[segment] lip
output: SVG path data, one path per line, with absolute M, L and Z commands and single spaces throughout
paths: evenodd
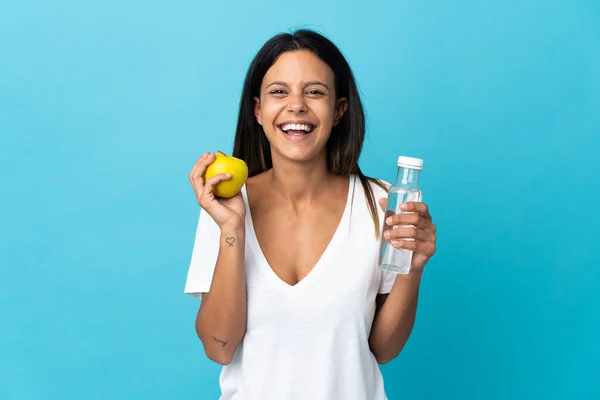
M 277 129 L 284 135 L 285 135 L 287 139 L 297 141 L 306 139 L 309 136 L 317 129 L 317 124 L 306 120 L 287 120 L 289 121 L 284 121 L 280 123 L 276 124 Z M 280 127 L 287 124 L 300 124 L 309 125 L 313 127 L 310 133 L 304 133 L 301 135 L 290 135 L 284 132 Z
M 288 140 L 297 142 L 306 140 L 309 138 L 316 128 L 316 125 L 313 124 L 308 122 L 301 122 L 297 121 L 295 122 L 285 122 L 276 125 L 277 130 Z M 297 135 L 291 135 L 284 132 L 281 128 L 282 125 L 289 124 L 287 123 L 293 124 L 291 123 L 300 124 L 308 124 L 313 126 L 313 130 L 309 133 L 304 133 Z
M 310 125 L 314 127 L 315 127 L 318 125 L 314 123 L 306 120 L 292 120 L 288 121 L 284 121 L 276 125 L 279 127 L 286 124 L 301 124 Z

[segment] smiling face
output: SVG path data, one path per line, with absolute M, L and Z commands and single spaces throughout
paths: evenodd
M 340 120 L 347 107 L 346 98 L 337 99 L 335 91 L 335 76 L 330 67 L 311 51 L 305 49 L 283 53 L 264 75 L 260 90 L 260 97 L 255 99 L 255 115 L 258 122 L 262 127 L 271 146 L 271 153 L 274 161 L 279 158 L 295 161 L 309 161 L 319 157 L 326 157 L 326 144 L 332 129 Z

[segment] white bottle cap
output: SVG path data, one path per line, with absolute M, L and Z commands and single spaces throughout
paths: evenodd
M 403 156 L 398 157 L 398 167 L 408 168 L 412 169 L 421 170 L 423 169 L 423 161 L 422 159 Z

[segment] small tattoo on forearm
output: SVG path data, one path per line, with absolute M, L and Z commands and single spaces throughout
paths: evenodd
M 224 341 L 217 338 L 213 336 L 213 340 L 219 343 L 224 347 L 227 345 L 228 341 Z
M 233 237 L 229 237 L 227 238 L 226 239 L 227 244 L 228 242 L 229 247 L 232 247 L 235 241 L 235 238 Z

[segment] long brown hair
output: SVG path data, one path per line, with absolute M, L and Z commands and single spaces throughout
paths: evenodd
M 245 161 L 249 169 L 249 176 L 253 176 L 272 168 L 272 163 L 270 146 L 262 127 L 256 120 L 254 112 L 254 98 L 259 97 L 262 81 L 267 71 L 284 52 L 300 50 L 310 50 L 332 68 L 335 78 L 335 92 L 337 97 L 347 97 L 348 108 L 338 124 L 333 127 L 327 145 L 327 163 L 329 171 L 335 175 L 344 176 L 355 174 L 359 177 L 364 190 L 368 206 L 374 225 L 376 238 L 380 237 L 380 223 L 371 182 L 385 189 L 384 184 L 378 180 L 365 176 L 358 165 L 359 157 L 362 149 L 365 133 L 365 116 L 354 76 L 348 63 L 339 49 L 327 38 L 311 30 L 299 30 L 291 34 L 279 34 L 267 41 L 254 58 L 246 75 L 240 102 L 240 108 L 236 132 L 233 155 Z

